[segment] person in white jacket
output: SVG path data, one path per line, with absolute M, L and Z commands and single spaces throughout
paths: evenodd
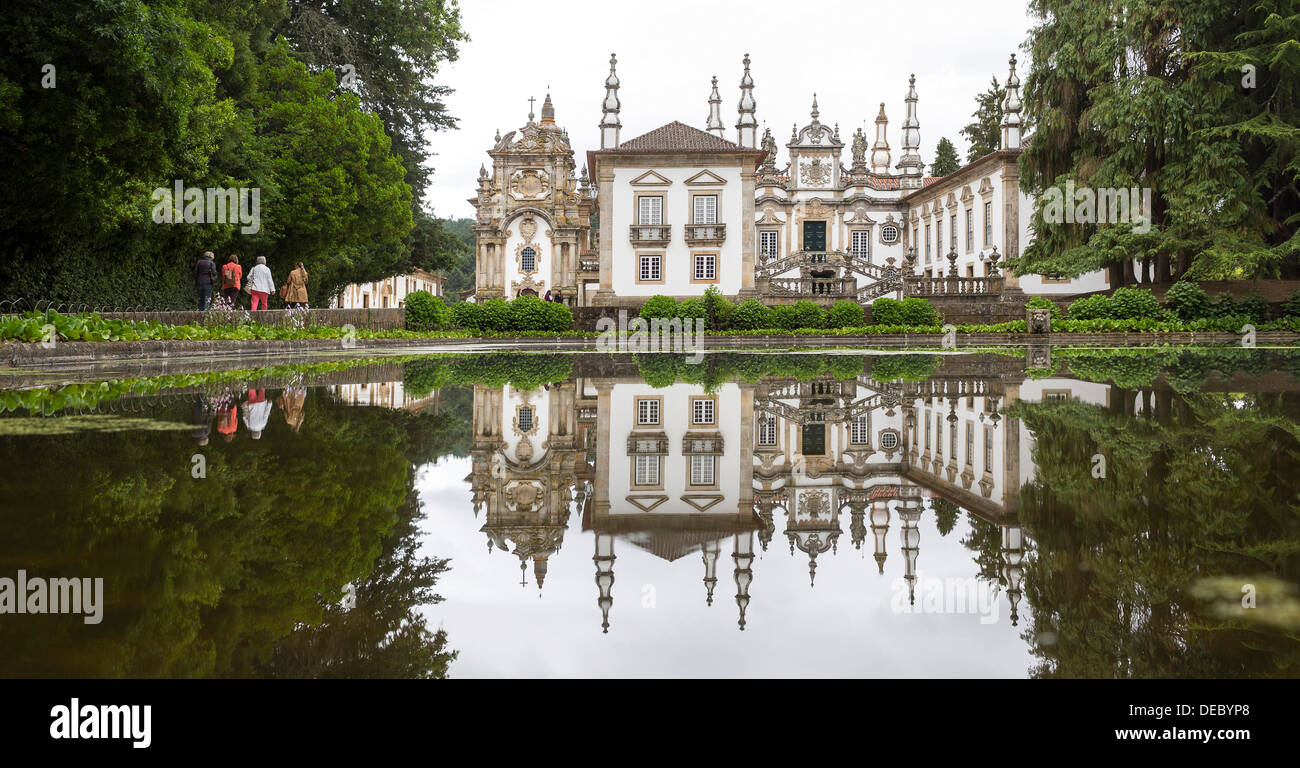
M 264 389 L 249 390 L 243 413 L 245 426 L 250 431 L 252 439 L 256 440 L 260 438 L 268 423 L 272 410 L 272 403 L 266 399 Z
M 270 294 L 275 290 L 271 271 L 266 265 L 266 260 L 263 255 L 256 258 L 256 264 L 248 274 L 247 281 L 252 298 L 251 303 L 251 310 L 269 309 L 268 299 Z

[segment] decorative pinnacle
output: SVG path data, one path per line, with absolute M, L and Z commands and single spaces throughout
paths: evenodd
M 814 122 L 816 122 L 819 116 L 818 104 L 816 94 L 815 92 L 813 95 L 813 100 L 811 112 L 811 116 Z

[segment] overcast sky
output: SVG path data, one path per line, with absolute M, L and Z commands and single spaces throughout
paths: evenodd
M 543 96 L 551 90 L 558 122 L 569 134 L 581 169 L 586 150 L 599 148 L 600 107 L 610 52 L 618 53 L 622 128 L 620 139 L 625 141 L 676 119 L 703 130 L 707 118 L 711 76 L 718 75 L 726 137 L 734 142 L 743 55 L 749 52 L 760 126 L 770 126 L 780 148 L 779 164 L 784 164 L 792 124 L 806 125 L 815 91 L 823 124 L 840 123 L 842 140 L 848 145 L 852 132 L 863 124 L 874 141 L 874 119 L 882 100 L 886 105 L 892 165 L 898 163 L 908 75 L 916 73 L 923 159 L 929 169 L 939 137 L 952 139 L 964 161 L 967 145 L 958 132 L 970 119 L 976 94 L 986 89 L 992 74 L 1005 81 L 1009 54 L 1017 51 L 1022 79 L 1027 58 L 1020 48 L 1029 26 L 1024 0 L 990 0 L 980 3 L 952 0 L 903 3 L 827 0 L 814 4 L 760 0 L 663 0 L 647 4 L 586 0 L 541 3 L 518 0 L 461 0 L 463 26 L 472 39 L 462 47 L 459 61 L 445 68 L 439 80 L 455 90 L 447 102 L 460 128 L 428 136 L 436 174 L 426 201 L 440 217 L 470 217 L 479 166 L 487 162 L 495 131 L 515 131 L 527 121 L 530 95 L 537 98 L 538 120 Z

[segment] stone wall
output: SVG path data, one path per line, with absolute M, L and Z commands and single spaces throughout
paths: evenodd
M 360 309 L 309 309 L 309 324 L 335 326 L 353 325 L 357 330 L 376 330 L 405 328 L 405 308 L 364 308 Z M 112 312 L 100 313 L 103 318 L 133 321 L 153 321 L 173 325 L 203 324 L 205 320 L 212 321 L 210 313 L 195 311 L 165 311 L 161 312 Z M 284 325 L 288 316 L 288 310 L 261 310 L 249 313 L 254 322 L 275 326 Z
M 956 325 L 965 324 L 994 324 L 1025 319 L 1025 306 L 1029 297 L 1018 291 L 1005 291 L 999 294 L 948 297 L 940 296 L 926 297 L 943 316 L 943 322 Z

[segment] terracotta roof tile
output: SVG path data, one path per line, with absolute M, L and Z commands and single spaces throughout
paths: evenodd
M 616 152 L 726 152 L 754 152 L 758 150 L 744 149 L 735 143 L 676 121 L 675 121 L 642 135 L 621 143 Z

